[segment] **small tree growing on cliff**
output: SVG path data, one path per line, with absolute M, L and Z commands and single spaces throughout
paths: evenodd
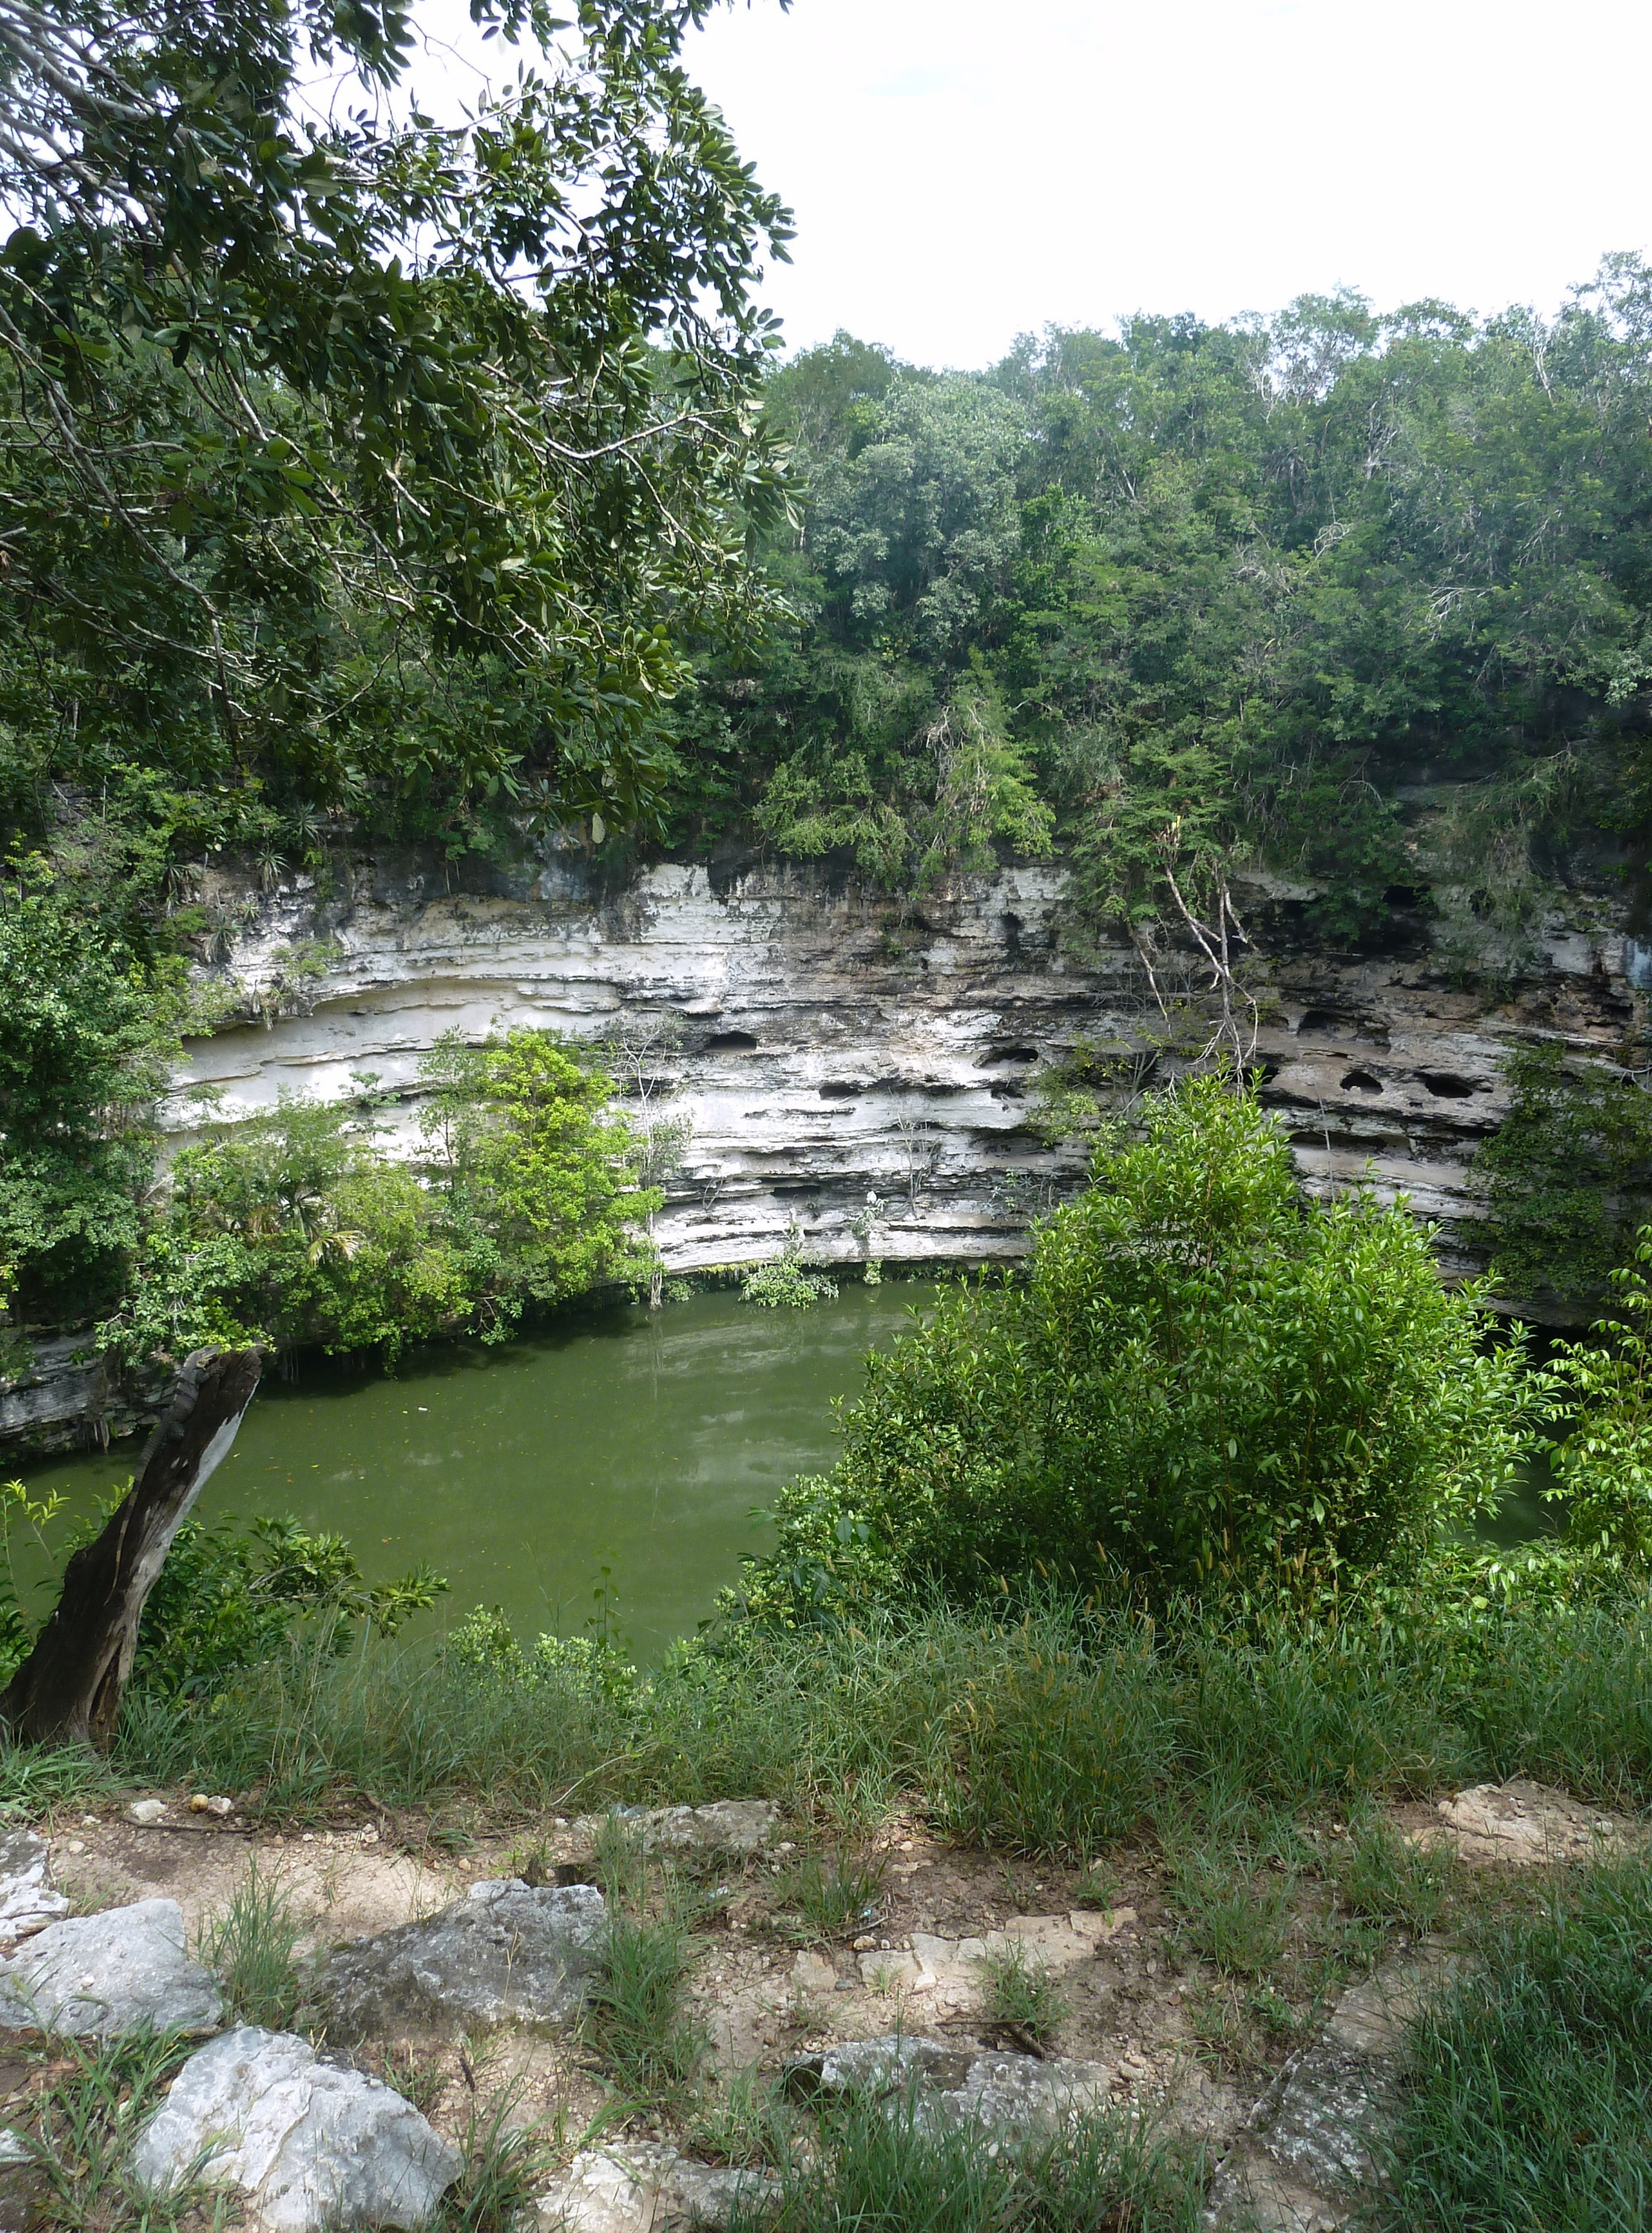
M 680 1089 L 673 1067 L 681 1056 L 684 1037 L 681 1024 L 673 1014 L 653 1017 L 627 1018 L 592 1043 L 627 1096 L 633 1170 L 646 1194 L 654 1198 L 642 1221 L 652 1260 L 649 1271 L 649 1307 L 661 1307 L 664 1269 L 655 1238 L 655 1221 L 665 1188 L 682 1165 L 693 1130 L 693 1119 L 686 1112 L 671 1113 L 665 1105 Z

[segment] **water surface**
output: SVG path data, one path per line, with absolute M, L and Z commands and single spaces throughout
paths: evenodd
M 573 1634 L 616 1605 L 620 1631 L 645 1660 L 712 1613 L 719 1588 L 738 1579 L 740 1553 L 765 1547 L 769 1533 L 752 1516 L 794 1475 L 827 1468 L 837 1450 L 834 1400 L 858 1391 L 866 1351 L 889 1345 L 935 1294 L 932 1286 L 896 1282 L 874 1288 L 847 1285 L 838 1300 L 801 1312 L 758 1310 L 730 1293 L 706 1294 L 654 1313 L 625 1305 L 595 1310 L 494 1351 L 455 1346 L 422 1352 L 395 1378 L 324 1364 L 305 1366 L 296 1383 L 265 1382 L 230 1455 L 203 1494 L 199 1516 L 284 1514 L 346 1536 L 371 1581 L 428 1561 L 453 1585 L 440 1617 L 449 1621 L 479 1604 L 499 1605 L 525 1641 L 546 1629 Z M 42 1466 L 29 1475 L 32 1493 L 57 1487 L 77 1514 L 128 1480 L 140 1445 L 134 1441 L 108 1453 Z

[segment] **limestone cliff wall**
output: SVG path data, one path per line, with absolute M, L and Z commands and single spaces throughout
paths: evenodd
M 1077 959 L 1063 940 L 1059 871 L 1015 866 L 905 906 L 822 872 L 748 862 L 725 869 L 660 863 L 615 885 L 568 854 L 511 870 L 472 871 L 464 887 L 441 864 L 410 857 L 362 859 L 324 884 L 298 877 L 268 895 L 217 876 L 205 898 L 237 931 L 208 967 L 261 1017 L 196 1044 L 166 1112 L 175 1139 L 189 1136 L 207 1088 L 226 1117 L 271 1106 L 281 1091 L 336 1097 L 367 1071 L 397 1099 L 388 1119 L 410 1147 L 416 1134 L 419 1059 L 441 1033 L 530 1025 L 594 1034 L 624 1016 L 675 1015 L 684 1031 L 676 1107 L 693 1132 L 658 1227 L 667 1266 L 680 1272 L 774 1255 L 794 1221 L 816 1258 L 985 1261 L 1023 1253 L 1030 1210 L 1077 1175 L 1074 1151 L 1047 1152 L 1024 1127 L 1034 1076 L 1080 1037 L 1153 1051 L 1162 1037 L 1140 960 L 1124 942 Z M 1287 1122 L 1305 1184 L 1319 1192 L 1372 1174 L 1439 1225 L 1447 1269 L 1474 1267 L 1477 1207 L 1467 1179 L 1471 1156 L 1507 1107 L 1499 1058 L 1512 1034 L 1553 1033 L 1578 1051 L 1617 1056 L 1636 1025 L 1652 967 L 1610 890 L 1566 895 L 1523 934 L 1518 969 L 1464 957 L 1460 928 L 1398 903 L 1382 941 L 1340 952 L 1311 934 L 1311 891 L 1258 877 L 1239 895 L 1265 997 L 1264 1094 Z M 64 1370 L 0 1393 L 0 1439 L 63 1439 L 82 1430 L 87 1366 L 69 1348 Z M 857 1234 L 871 1193 L 879 1196 L 876 1226 Z M 111 1425 L 127 1420 L 105 1391 Z
M 705 867 L 663 863 L 608 889 L 572 856 L 556 856 L 478 889 L 449 890 L 441 869 L 412 861 L 361 863 L 346 887 L 322 895 L 302 881 L 257 903 L 224 968 L 246 993 L 277 1010 L 296 951 L 317 954 L 302 1006 L 198 1045 L 186 1084 L 218 1090 L 225 1116 L 270 1106 L 282 1090 L 331 1097 L 369 1070 L 413 1111 L 419 1058 L 441 1032 L 530 1025 L 591 1034 L 626 1015 L 675 1014 L 685 1030 L 678 1108 L 692 1118 L 693 1136 L 659 1232 L 673 1270 L 725 1264 L 774 1253 L 794 1218 L 819 1256 L 853 1259 L 869 1245 L 849 1229 L 872 1191 L 881 1203 L 872 1248 L 888 1258 L 985 1260 L 1024 1250 L 1027 1200 L 1074 1167 L 1023 1130 L 1031 1078 L 1078 1036 L 1152 1048 L 1162 1035 L 1140 961 L 1125 942 L 1080 960 L 1063 943 L 1059 870 L 1012 867 L 904 907 L 820 873 L 755 863 L 716 876 Z M 1543 1031 L 1597 1056 L 1623 1051 L 1651 964 L 1607 894 L 1571 895 L 1527 930 L 1512 986 L 1465 967 L 1460 943 L 1421 912 L 1397 906 L 1381 946 L 1338 953 L 1310 934 L 1311 890 L 1256 878 L 1239 895 L 1267 997 L 1258 1054 L 1310 1187 L 1350 1182 L 1366 1168 L 1441 1224 L 1450 1266 L 1473 1262 L 1476 1206 L 1465 1182 L 1469 1158 L 1507 1106 L 1499 1060 L 1510 1035 Z M 172 1121 L 185 1129 L 190 1110 L 180 1095 Z

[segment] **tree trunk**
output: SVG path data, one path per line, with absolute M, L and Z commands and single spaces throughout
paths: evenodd
M 262 1365 L 260 1351 L 203 1349 L 188 1357 L 132 1488 L 100 1536 L 75 1553 L 66 1566 L 60 1602 L 0 1701 L 0 1720 L 16 1739 L 32 1742 L 88 1743 L 106 1750 L 112 1738 L 123 1689 L 131 1671 L 143 1607 L 179 1529 L 208 1478 L 228 1451 L 257 1384 Z

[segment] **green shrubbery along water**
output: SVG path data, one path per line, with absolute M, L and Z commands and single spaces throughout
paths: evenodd
M 1109 1138 L 1097 1154 L 1091 1188 L 1040 1227 L 1025 1286 L 979 1286 L 949 1299 L 929 1326 L 868 1364 L 868 1390 L 848 1418 L 845 1455 L 829 1478 L 799 1482 L 780 1501 L 781 1544 L 751 1574 L 747 1603 L 762 1617 L 811 1618 L 878 1596 L 934 1586 L 963 1601 L 1033 1579 L 1153 1604 L 1241 1591 L 1304 1598 L 1376 1578 L 1407 1582 L 1446 1553 L 1503 1494 L 1544 1419 L 1548 1383 L 1530 1370 L 1519 1340 L 1494 1338 L 1484 1286 L 1443 1286 L 1425 1233 L 1406 1208 L 1359 1193 L 1327 1206 L 1301 1200 L 1284 1133 L 1248 1094 L 1207 1077 L 1145 1104 L 1140 1139 Z
M 207 1342 L 318 1345 L 331 1352 L 374 1351 L 392 1362 L 408 1343 L 466 1332 L 490 1342 L 509 1338 L 530 1308 L 556 1304 L 601 1283 L 646 1276 L 650 1258 L 636 1234 L 661 1197 L 634 1182 L 637 1143 L 626 1123 L 609 1110 L 610 1078 L 548 1032 L 522 1030 L 473 1047 L 448 1036 L 425 1059 L 419 1162 L 400 1162 L 385 1152 L 369 1090 L 359 1103 L 313 1103 L 284 1097 L 275 1111 L 234 1124 L 178 1156 L 166 1193 L 142 1240 L 129 1299 L 101 1331 L 105 1345 L 135 1361 L 157 1354 L 179 1357 Z

